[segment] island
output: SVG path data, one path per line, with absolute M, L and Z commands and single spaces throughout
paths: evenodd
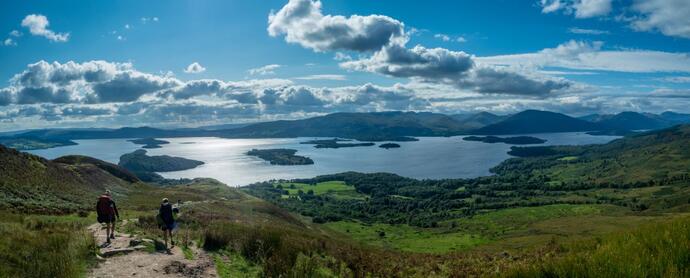
M 191 169 L 203 164 L 205 162 L 179 157 L 175 157 L 166 155 L 156 156 L 151 156 L 147 155 L 147 150 L 140 149 L 131 153 L 125 154 L 121 156 L 118 165 L 127 169 L 135 173 L 150 172 L 161 172 L 178 171 Z
M 22 151 L 31 150 L 45 149 L 63 146 L 76 145 L 78 144 L 74 141 L 63 139 L 50 139 L 34 137 L 24 137 L 13 136 L 9 137 L 0 137 L 0 144 L 1 144 L 7 147 Z
M 485 137 L 477 136 L 469 136 L 462 139 L 468 141 L 477 141 L 487 143 L 504 143 L 514 145 L 541 144 L 544 143 L 548 140 L 541 139 L 535 137 L 527 136 L 505 137 L 505 138 L 494 136 L 483 136 Z
M 379 145 L 379 148 L 389 149 L 394 148 L 400 148 L 400 145 L 395 143 L 386 143 Z
M 297 150 L 291 149 L 252 149 L 245 154 L 252 156 L 256 156 L 260 158 L 269 162 L 273 165 L 309 165 L 314 164 L 314 161 L 308 157 L 300 156 L 294 154 L 298 151 Z
M 586 132 L 586 134 L 594 136 L 626 136 L 633 135 L 638 133 L 640 133 L 635 131 L 622 129 L 609 129 L 611 130 L 606 130 L 594 131 Z
M 144 145 L 142 148 L 151 149 L 157 148 L 161 148 L 161 146 L 159 145 L 167 144 L 171 143 L 168 141 L 152 138 L 139 138 L 141 139 L 137 139 L 127 140 L 130 142 L 135 143 L 133 144 Z
M 365 136 L 358 136 L 353 138 L 359 141 L 380 142 L 384 141 L 401 142 L 408 142 L 419 141 L 419 139 L 413 137 L 405 136 L 399 136 L 379 135 L 369 135 Z
M 299 143 L 302 144 L 311 144 L 315 145 L 315 148 L 337 148 L 352 147 L 373 146 L 376 144 L 370 142 L 356 143 L 340 143 L 343 142 L 351 142 L 352 140 L 336 138 L 331 139 L 322 139 L 312 140 Z

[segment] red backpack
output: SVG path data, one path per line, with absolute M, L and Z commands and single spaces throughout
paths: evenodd
M 112 200 L 109 196 L 105 195 L 103 195 L 99 197 L 97 205 L 97 214 L 100 216 L 106 216 L 114 215 L 114 209 L 111 205 L 111 200 Z

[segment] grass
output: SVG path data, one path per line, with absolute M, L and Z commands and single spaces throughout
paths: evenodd
M 83 275 L 88 267 L 93 261 L 95 250 L 95 244 L 93 238 L 84 228 L 83 223 L 87 220 L 73 216 L 41 216 L 9 214 L 4 213 L 0 215 L 0 233 L 4 239 L 0 243 L 0 277 L 79 277 Z
M 586 216 L 597 215 L 605 213 L 610 214 L 616 213 L 621 211 L 618 207 L 607 205 L 575 205 L 559 204 L 557 205 L 551 205 L 535 207 L 526 207 L 506 209 L 492 211 L 476 215 L 470 218 L 463 218 L 456 220 L 450 220 L 460 229 L 471 231 L 484 231 L 497 236 L 510 231 L 522 230 L 537 222 L 555 218 L 575 216 Z
M 576 156 L 567 156 L 560 158 L 557 160 L 564 161 L 574 161 L 578 159 L 580 157 Z
M 193 260 L 195 259 L 195 255 L 192 249 L 187 246 L 183 246 L 185 245 L 181 246 L 181 249 L 183 252 L 184 257 L 188 260 Z
M 224 278 L 247 277 L 261 277 L 261 267 L 254 264 L 248 261 L 241 255 L 235 252 L 223 250 L 214 254 L 213 257 L 219 277 Z
M 438 228 L 422 228 L 405 225 L 392 225 L 380 223 L 370 224 L 352 221 L 329 222 L 323 225 L 328 228 L 365 244 L 411 252 L 440 254 L 451 252 L 475 250 L 475 249 L 499 251 L 529 248 L 548 242 L 555 238 L 566 240 L 571 237 L 598 235 L 638 225 L 654 218 L 630 215 L 626 215 L 625 209 L 610 205 L 568 205 L 561 204 L 536 207 L 513 208 L 491 211 L 467 218 L 461 218 L 442 222 Z
M 536 261 L 518 265 L 501 275 L 507 277 L 687 277 L 690 273 L 690 248 L 690 218 L 682 217 L 660 223 L 644 225 L 631 231 L 612 234 L 605 236 L 583 240 L 562 246 L 560 252 L 541 258 Z
M 276 187 L 280 186 L 289 193 L 284 197 L 297 196 L 300 190 L 304 193 L 308 193 L 311 189 L 315 195 L 328 195 L 335 198 L 346 199 L 364 199 L 366 195 L 359 193 L 355 190 L 354 186 L 348 185 L 344 182 L 340 181 L 329 181 L 325 182 L 321 182 L 314 185 L 303 183 L 279 183 L 274 186 Z
M 446 232 L 436 229 L 427 229 L 414 227 L 406 225 L 392 225 L 379 223 L 370 225 L 357 222 L 347 221 L 341 221 L 337 222 L 330 222 L 323 225 L 338 232 L 345 234 L 358 241 L 373 245 L 396 249 L 404 251 L 426 253 L 443 253 L 454 251 L 466 250 L 479 245 L 489 243 L 488 239 L 480 235 L 461 232 Z

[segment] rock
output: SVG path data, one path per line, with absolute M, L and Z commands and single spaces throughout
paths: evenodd
M 104 251 L 101 255 L 104 257 L 111 257 L 117 255 L 130 253 L 134 251 L 140 250 L 146 248 L 143 246 L 133 246 L 135 247 L 121 248 L 117 248 L 109 250 Z
M 131 239 L 129 243 L 130 248 L 131 247 L 139 245 L 140 245 L 144 242 L 140 239 Z

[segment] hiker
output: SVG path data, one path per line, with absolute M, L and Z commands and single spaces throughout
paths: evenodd
M 114 234 L 115 222 L 119 215 L 116 205 L 112 198 L 110 190 L 106 190 L 104 194 L 99 197 L 96 205 L 97 217 L 98 222 L 102 224 L 105 223 L 106 225 L 106 242 L 109 243 L 115 238 Z
M 160 207 L 159 212 L 159 217 L 161 222 L 160 224 L 162 231 L 163 229 L 165 247 L 167 248 L 168 235 L 170 237 L 170 241 L 172 246 L 176 245 L 172 237 L 172 230 L 175 228 L 176 224 L 173 213 L 173 207 L 167 198 L 164 198 Z

